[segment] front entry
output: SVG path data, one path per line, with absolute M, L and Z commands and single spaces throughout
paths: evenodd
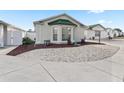
M 68 43 L 68 41 L 73 42 L 73 27 L 71 26 L 53 26 L 52 29 L 53 30 L 52 33 L 52 42 L 55 43 Z
M 62 27 L 62 41 L 67 41 L 67 40 L 71 39 L 71 27 Z

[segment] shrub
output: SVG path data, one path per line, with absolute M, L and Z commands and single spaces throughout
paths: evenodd
M 24 37 L 22 42 L 24 46 L 25 45 L 30 45 L 35 43 L 36 42 L 27 37 Z
M 72 44 L 70 36 L 67 41 L 67 44 L 70 45 Z
M 81 44 L 84 44 L 85 43 L 85 39 L 81 39 Z

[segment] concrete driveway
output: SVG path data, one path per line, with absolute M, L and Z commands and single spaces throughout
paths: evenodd
M 3 54 L 0 55 L 0 81 L 11 82 L 41 82 L 39 81 L 46 82 L 82 82 L 80 81 L 87 82 L 111 82 L 113 81 L 122 82 L 124 78 L 124 40 L 114 40 L 108 41 L 104 40 L 103 42 L 120 47 L 120 49 L 115 55 L 111 57 L 100 61 L 92 62 L 72 63 L 54 62 L 42 62 L 42 60 L 24 59 L 17 57 L 8 56 Z
M 1 48 L 0 46 L 0 54 L 4 54 L 4 55 L 8 53 L 12 50 L 18 46 L 6 46 Z

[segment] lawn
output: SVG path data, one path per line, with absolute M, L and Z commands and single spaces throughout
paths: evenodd
M 122 37 L 115 37 L 115 39 L 124 39 L 124 36 L 120 36 Z

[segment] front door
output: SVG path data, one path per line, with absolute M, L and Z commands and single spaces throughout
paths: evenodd
M 71 27 L 62 27 L 62 41 L 66 41 L 70 39 L 71 41 Z

